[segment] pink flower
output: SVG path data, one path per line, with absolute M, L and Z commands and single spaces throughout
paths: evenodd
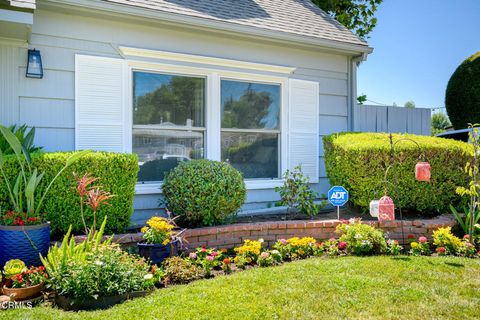
M 212 262 L 215 258 L 213 256 L 209 255 L 205 258 L 209 261 Z
M 333 237 L 328 240 L 332 242 L 336 241 L 336 238 Z
M 419 238 L 419 242 L 422 243 L 427 243 L 428 241 L 428 239 L 426 237 L 422 236 L 420 237 Z
M 261 258 L 265 259 L 269 257 L 270 254 L 267 252 L 262 252 L 260 256 L 261 256 Z
M 346 249 L 347 245 L 347 243 L 342 241 L 343 242 L 339 242 L 338 245 L 338 249 L 342 250 Z
M 196 253 L 193 252 L 189 254 L 189 258 L 194 260 L 198 258 L 197 257 Z
M 280 239 L 279 241 L 282 245 L 286 245 L 288 243 L 286 239 Z
M 213 251 L 211 254 L 211 256 L 215 257 L 219 255 L 218 254 L 216 251 Z
M 463 239 L 467 239 L 466 240 L 470 239 L 470 235 L 468 234 L 467 234 L 463 236 Z
M 351 223 L 347 220 L 343 219 L 339 220 L 342 221 L 340 222 L 344 224 L 348 224 Z
M 202 252 L 200 253 L 205 253 L 207 251 L 205 247 L 202 247 L 200 251 Z

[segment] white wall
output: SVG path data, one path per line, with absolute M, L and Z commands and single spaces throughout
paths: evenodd
M 45 146 L 46 151 L 63 150 L 72 150 L 74 146 L 74 55 L 78 53 L 103 56 L 120 57 L 116 48 L 119 45 L 240 60 L 252 62 L 292 66 L 297 68 L 292 77 L 301 79 L 318 81 L 320 86 L 320 125 L 319 132 L 321 136 L 334 132 L 348 130 L 349 90 L 349 58 L 342 55 L 276 44 L 200 32 L 158 25 L 135 22 L 116 21 L 111 18 L 89 17 L 37 9 L 35 13 L 30 43 L 29 47 L 41 51 L 44 67 L 44 79 L 24 78 L 28 50 L 21 47 L 19 55 L 12 54 L 12 50 L 0 44 L 0 109 L 1 123 L 26 123 L 37 128 L 36 144 Z M 265 205 L 265 202 L 278 200 L 278 195 L 272 190 L 256 190 L 249 192 L 247 209 Z M 136 198 L 135 205 L 139 216 L 152 212 L 158 201 L 158 195 L 143 195 Z M 323 160 L 323 147 L 320 139 L 320 183 L 313 187 L 325 193 L 328 187 Z M 17 70 L 12 79 L 17 86 L 4 82 L 12 77 L 12 71 L 3 68 L 7 65 Z

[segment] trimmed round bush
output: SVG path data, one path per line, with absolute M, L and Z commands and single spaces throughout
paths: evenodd
M 451 122 L 455 129 L 462 129 L 467 127 L 469 123 L 473 124 L 480 123 L 480 51 L 479 51 L 468 58 L 460 64 L 451 77 L 447 85 L 445 101 L 447 112 Z
M 66 233 L 71 224 L 74 233 L 83 233 L 83 224 L 81 218 L 79 200 L 73 173 L 83 176 L 86 172 L 99 179 L 94 183 L 115 196 L 108 200 L 109 205 L 101 206 L 97 214 L 97 221 L 102 221 L 105 215 L 109 217 L 105 232 L 112 233 L 122 233 L 129 226 L 131 216 L 133 212 L 133 202 L 138 171 L 138 159 L 136 155 L 104 152 L 91 152 L 80 159 L 63 172 L 61 176 L 56 180 L 45 199 L 42 210 L 46 215 L 51 224 L 52 236 L 57 237 Z M 73 152 L 54 152 L 50 153 L 36 153 L 32 155 L 33 167 L 38 168 L 39 172 L 46 172 L 39 186 L 38 194 L 42 194 L 47 185 L 63 166 Z M 10 182 L 17 177 L 19 168 L 18 163 L 13 154 L 5 157 L 4 170 Z M 7 188 L 1 176 L 0 181 L 0 209 L 5 210 L 11 209 Z M 85 206 L 85 216 L 87 225 L 92 225 L 93 211 Z
M 399 204 L 405 209 L 428 214 L 433 214 L 450 212 L 449 204 L 457 205 L 461 198 L 455 193 L 457 186 L 466 186 L 466 176 L 464 172 L 464 167 L 467 161 L 471 161 L 472 149 L 470 145 L 464 142 L 435 137 L 406 134 L 394 134 L 393 138 L 395 142 L 403 138 L 415 140 L 419 145 L 407 140 L 401 141 L 395 145 L 395 163 L 398 179 L 398 186 L 399 194 L 398 197 L 393 186 L 393 170 L 390 170 L 387 179 L 390 183 L 384 183 L 386 169 L 390 163 L 390 152 L 389 135 L 384 133 L 341 133 L 324 137 L 325 161 L 327 174 L 331 185 L 343 185 L 349 192 L 351 203 L 367 212 L 371 200 L 381 198 L 386 184 L 388 194 L 394 201 L 397 208 Z M 431 164 L 431 182 L 420 182 L 415 179 L 415 164 L 423 159 Z
M 182 163 L 166 175 L 162 189 L 164 194 L 168 209 L 175 215 L 179 216 L 179 224 L 187 227 L 208 226 L 221 224 L 236 216 L 237 212 L 246 200 L 246 190 L 242 174 L 227 163 L 203 159 L 201 160 L 194 160 Z

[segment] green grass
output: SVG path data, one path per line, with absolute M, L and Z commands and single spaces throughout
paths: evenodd
M 381 257 L 316 258 L 285 264 L 279 267 L 256 269 L 208 280 L 202 280 L 186 285 L 159 290 L 148 297 L 134 300 L 103 311 L 74 313 L 61 311 L 57 309 L 39 307 L 29 310 L 0 311 L 0 319 L 103 319 L 107 320 L 122 319 L 324 319 L 470 319 L 480 318 L 480 260 L 476 260 L 448 257 Z

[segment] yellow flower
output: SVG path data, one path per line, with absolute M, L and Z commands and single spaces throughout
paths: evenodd
M 417 242 L 413 242 L 410 244 L 412 249 L 415 249 L 419 247 L 419 244 Z
M 166 245 L 170 243 L 170 239 L 166 238 L 168 239 L 166 239 L 161 243 L 164 245 Z
M 243 245 L 234 249 L 237 254 L 241 255 L 245 255 L 252 254 L 257 256 L 260 254 L 261 248 L 261 242 L 257 241 L 249 240 L 245 240 Z
M 144 233 L 145 233 L 150 229 L 146 226 L 145 226 L 141 228 L 141 232 Z
M 171 231 L 174 227 L 173 225 L 168 222 L 165 218 L 154 216 L 156 217 L 153 217 L 147 221 L 147 225 L 159 232 L 167 232 Z

